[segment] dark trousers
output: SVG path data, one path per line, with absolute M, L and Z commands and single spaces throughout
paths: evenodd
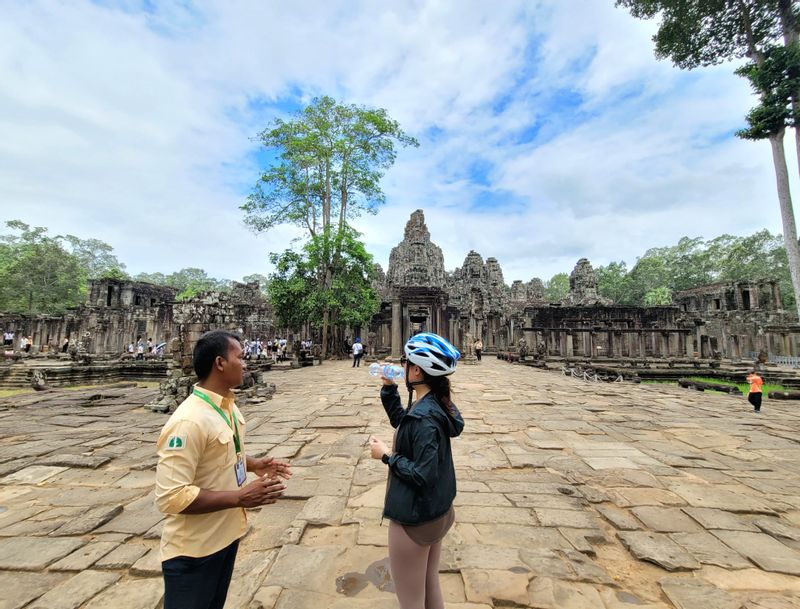
M 353 362 L 353 367 L 361 366 L 360 365 L 360 363 L 363 353 L 364 352 L 354 355 Z
M 478 349 L 475 350 L 477 361 L 481 361 L 481 358 L 482 350 Z
M 760 411 L 761 407 L 762 397 L 762 392 L 750 392 L 748 395 L 748 400 L 753 406 L 755 411 Z
M 182 556 L 171 558 L 161 563 L 165 585 L 164 609 L 223 609 L 234 567 L 239 541 L 237 540 L 226 548 L 208 556 L 198 558 Z

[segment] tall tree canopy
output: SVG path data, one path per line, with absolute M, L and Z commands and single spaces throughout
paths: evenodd
M 31 315 L 41 313 L 61 313 L 69 307 L 79 305 L 85 296 L 88 269 L 83 266 L 79 257 L 71 253 L 64 247 L 63 238 L 49 236 L 45 227 L 32 227 L 20 221 L 14 220 L 5 223 L 10 232 L 0 235 L 0 310 Z
M 634 18 L 661 18 L 660 26 L 654 38 L 656 56 L 670 59 L 679 67 L 689 69 L 721 63 L 733 59 L 747 57 L 751 62 L 737 70 L 738 75 L 747 77 L 759 98 L 759 103 L 747 116 L 748 127 L 739 132 L 740 136 L 749 139 L 768 139 L 771 145 L 786 251 L 793 288 L 795 305 L 800 316 L 800 255 L 783 141 L 786 128 L 796 127 L 800 113 L 800 49 L 798 42 L 800 23 L 797 0 L 617 0 L 617 4 L 629 9 Z M 795 143 L 800 164 L 800 132 L 795 128 Z
M 81 266 L 86 270 L 88 279 L 97 279 L 105 277 L 126 278 L 125 265 L 119 261 L 113 253 L 113 247 L 97 238 L 81 239 L 73 235 L 65 235 L 63 239 L 70 253 L 77 257 Z
M 569 275 L 566 273 L 558 273 L 549 280 L 544 283 L 544 294 L 545 300 L 552 302 L 558 302 L 566 298 L 569 293 Z
M 179 291 L 176 296 L 176 300 L 187 300 L 194 297 L 201 292 L 214 290 L 223 292 L 229 290 L 231 282 L 225 279 L 217 279 L 208 275 L 205 270 L 193 267 L 188 267 L 166 275 L 160 272 L 152 273 L 139 273 L 132 279 L 175 288 Z
M 331 324 L 342 328 L 365 325 L 378 310 L 380 304 L 377 295 L 371 286 L 375 273 L 373 260 L 358 238 L 359 234 L 351 229 L 345 229 L 340 254 L 333 272 L 334 280 L 328 288 L 319 282 L 319 271 L 326 244 L 321 236 L 315 236 L 305 244 L 300 253 L 291 250 L 272 254 L 270 258 L 276 269 L 270 279 L 268 290 L 276 314 L 281 325 L 298 331 L 307 321 L 315 330 L 322 327 L 326 311 L 330 317 Z
M 315 273 L 322 294 L 329 294 L 334 288 L 348 236 L 348 221 L 364 212 L 375 213 L 385 198 L 379 183 L 386 170 L 395 162 L 397 145 L 418 145 L 417 141 L 402 130 L 397 122 L 389 117 L 385 110 L 340 103 L 326 96 L 314 100 L 290 120 L 279 119 L 258 135 L 260 142 L 274 157 L 243 206 L 246 221 L 257 233 L 287 222 L 304 228 L 313 247 L 318 252 L 313 258 L 317 265 Z M 331 306 L 322 301 L 322 355 L 326 354 L 328 328 L 331 322 Z
M 615 262 L 597 268 L 598 289 L 601 294 L 621 304 L 641 306 L 651 306 L 657 304 L 670 304 L 672 293 L 716 282 L 765 279 L 776 279 L 780 284 L 784 308 L 794 308 L 794 298 L 786 253 L 781 236 L 763 230 L 744 237 L 724 235 L 708 240 L 684 237 L 675 246 L 652 248 L 646 251 L 628 272 L 625 262 Z

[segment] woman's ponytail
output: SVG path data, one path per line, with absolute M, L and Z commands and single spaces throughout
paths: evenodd
M 426 374 L 425 383 L 430 389 L 433 394 L 444 409 L 451 415 L 455 415 L 455 410 L 451 400 L 451 386 L 449 376 L 431 376 Z

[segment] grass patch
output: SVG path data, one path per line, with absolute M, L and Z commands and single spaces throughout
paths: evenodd
M 750 383 L 742 383 L 714 378 L 695 376 L 685 377 L 691 381 L 695 381 L 718 385 L 737 386 L 744 396 L 748 395 Z M 769 399 L 767 394 L 771 391 L 786 391 L 792 389 L 781 385 L 775 384 L 769 384 L 765 383 L 762 387 L 763 399 Z M 676 384 L 678 381 L 670 380 L 661 381 L 657 380 L 642 381 L 648 384 Z M 710 389 L 705 392 L 718 393 L 727 395 L 727 392 L 717 392 Z
M 34 389 L 24 388 L 18 389 L 0 389 L 0 398 L 12 397 L 34 393 Z

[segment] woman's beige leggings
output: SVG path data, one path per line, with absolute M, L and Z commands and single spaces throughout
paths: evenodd
M 401 609 L 445 609 L 438 573 L 442 542 L 427 546 L 418 545 L 406 533 L 402 525 L 390 520 L 388 538 L 390 566 L 392 578 Z

